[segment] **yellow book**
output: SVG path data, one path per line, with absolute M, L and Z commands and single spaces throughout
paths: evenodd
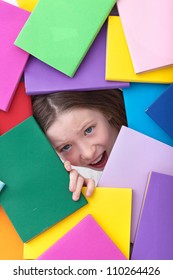
M 18 6 L 22 8 L 31 12 L 32 12 L 36 5 L 38 1 L 39 0 L 26 0 L 28 1 L 24 0 L 17 0 Z
M 91 198 L 87 198 L 88 204 L 77 211 L 63 220 L 28 242 L 24 244 L 24 259 L 36 259 L 51 246 L 85 217 L 86 215 L 91 214 L 93 217 L 112 240 L 126 257 L 129 258 L 130 240 L 131 215 L 132 199 L 132 189 L 114 188 L 101 188 L 97 187 Z M 86 188 L 83 188 L 83 193 L 85 197 Z
M 159 69 L 153 71 L 137 74 L 134 71 L 133 65 L 126 40 L 121 22 L 119 16 L 109 16 L 108 21 L 107 41 L 106 60 L 106 80 L 115 81 L 137 82 L 156 83 L 173 83 L 173 66 Z

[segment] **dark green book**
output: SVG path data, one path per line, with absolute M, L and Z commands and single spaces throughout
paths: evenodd
M 64 168 L 63 164 L 37 123 L 33 116 L 32 116 L 0 137 L 0 179 L 6 184 L 0 194 L 0 203 L 6 212 L 23 242 L 26 242 L 77 210 L 88 203 L 83 195 L 82 195 L 79 201 L 76 202 L 72 200 L 72 196 L 69 190 L 69 177 L 68 173 Z

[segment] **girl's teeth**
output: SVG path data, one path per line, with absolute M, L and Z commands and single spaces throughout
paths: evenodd
M 101 161 L 101 160 L 103 156 L 103 153 L 99 158 L 99 159 L 93 162 L 92 165 L 96 164 Z

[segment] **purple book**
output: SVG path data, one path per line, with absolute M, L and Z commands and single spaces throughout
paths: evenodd
M 168 174 L 173 176 L 173 147 L 170 146 L 148 136 L 142 133 L 140 133 L 128 127 L 122 126 L 113 148 L 98 184 L 99 187 L 105 187 L 132 188 L 133 191 L 132 208 L 131 242 L 134 243 L 135 237 L 138 223 L 144 195 L 145 191 L 146 184 L 149 172 L 153 170 L 162 173 Z
M 132 253 L 132 260 L 173 260 L 173 202 L 173 176 L 155 172 L 151 172 L 146 189 L 146 194 L 145 199 L 143 205 L 143 209 L 141 213 L 141 217 Z
M 96 90 L 107 89 L 122 88 L 127 87 L 131 84 L 123 82 L 107 81 L 105 79 L 105 67 L 106 45 L 106 39 L 107 23 L 105 23 L 102 28 L 92 45 L 89 51 L 85 57 L 78 70 L 73 78 L 69 77 L 32 56 L 30 58 L 25 69 L 24 75 L 26 91 L 26 95 L 33 95 L 51 93 L 59 91 L 72 91 L 79 90 L 83 91 Z

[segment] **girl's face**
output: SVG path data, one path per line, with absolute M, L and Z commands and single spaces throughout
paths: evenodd
M 108 118 L 103 115 L 100 111 L 91 109 L 83 108 L 76 108 L 74 109 L 63 113 L 59 115 L 57 120 L 50 126 L 46 133 L 49 139 L 56 151 L 60 158 L 65 161 L 70 161 L 71 165 L 80 166 L 91 168 L 97 170 L 103 170 L 104 167 L 107 161 L 115 141 L 118 134 L 118 130 L 110 125 Z

